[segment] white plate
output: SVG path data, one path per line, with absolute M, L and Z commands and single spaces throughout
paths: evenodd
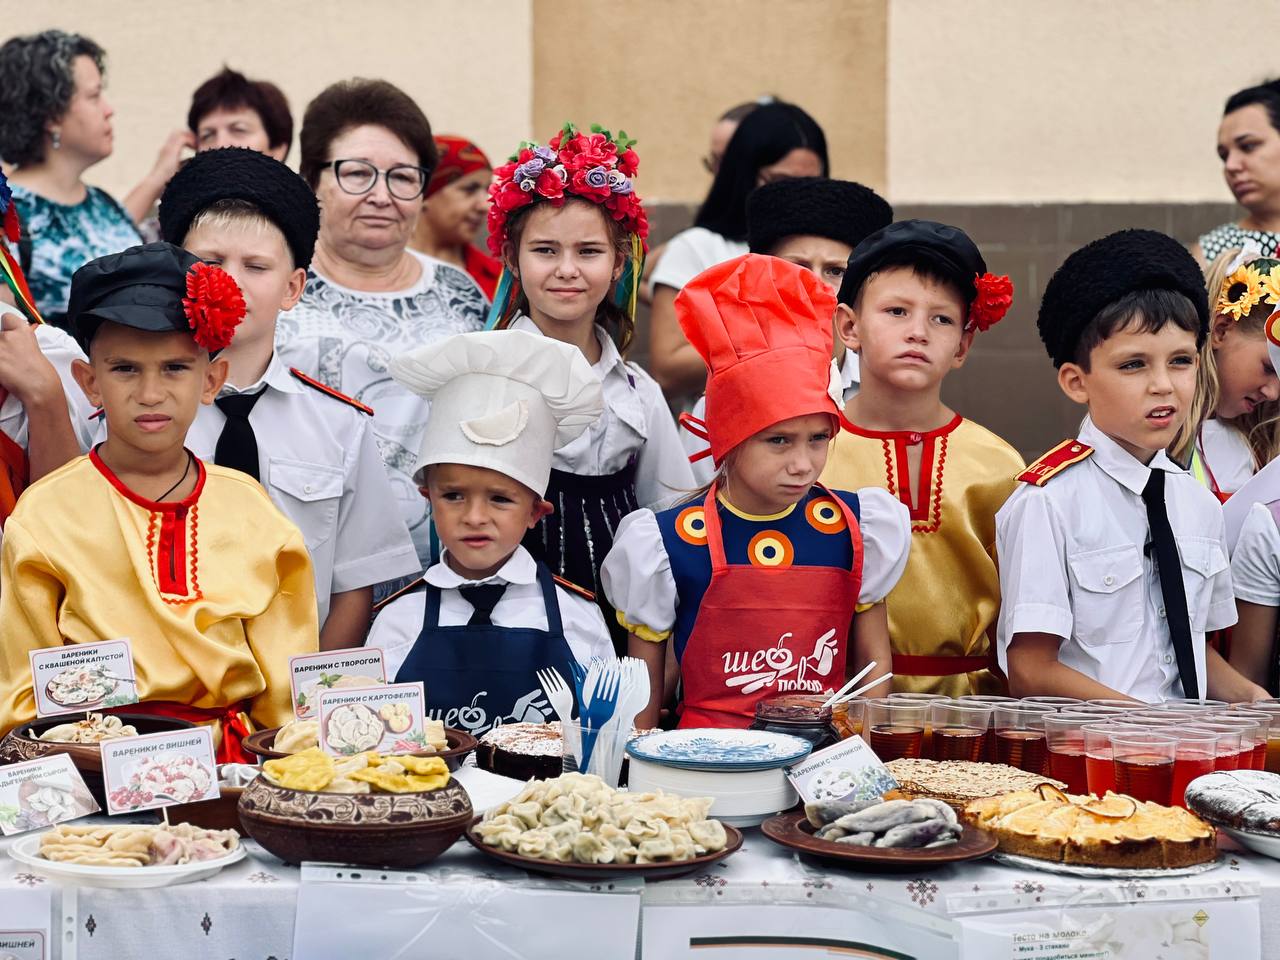
M 246 854 L 243 842 L 232 852 L 221 858 L 182 865 L 135 867 L 115 867 L 74 864 L 47 860 L 37 855 L 43 833 L 21 837 L 10 846 L 9 853 L 12 859 L 30 868 L 33 872 L 58 880 L 66 881 L 82 886 L 136 889 L 162 887 L 202 880 L 213 876 L 225 867 L 240 861 Z
M 993 858 L 1006 865 L 1071 876 L 1105 879 L 1156 879 L 1198 875 L 1215 869 L 1220 863 L 1217 859 L 1206 863 L 1180 868 L 1129 868 L 1099 867 L 1063 863 L 1041 859 L 996 852 Z
M 759 730 L 692 728 L 650 734 L 631 740 L 626 749 L 629 755 L 654 763 L 688 769 L 712 771 L 759 771 L 791 765 L 809 755 L 812 749 L 812 743 L 799 737 Z
M 1246 832 L 1229 827 L 1219 825 L 1218 828 L 1248 850 L 1271 858 L 1280 859 L 1280 836 Z

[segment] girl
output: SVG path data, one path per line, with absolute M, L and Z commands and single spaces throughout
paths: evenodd
M 1223 503 L 1280 450 L 1280 381 L 1268 355 L 1264 326 L 1276 305 L 1268 300 L 1280 294 L 1280 260 L 1259 257 L 1256 247 L 1247 250 L 1231 249 L 1217 255 L 1206 276 L 1214 324 L 1201 352 L 1197 389 L 1191 417 L 1170 454 L 1180 463 L 1190 463 L 1190 469 Z
M 847 674 L 874 658 L 884 674 L 891 650 L 883 599 L 904 570 L 910 538 L 908 511 L 885 490 L 870 488 L 854 494 L 830 491 L 815 483 L 825 464 L 828 445 L 840 422 L 840 380 L 831 358 L 834 294 L 807 270 L 777 258 L 749 254 L 708 269 L 686 285 L 676 303 L 680 325 L 709 368 L 707 437 L 719 472 L 705 491 L 668 511 L 639 510 L 624 520 L 602 573 L 606 592 L 630 632 L 629 652 L 649 663 L 652 697 L 636 723 L 641 727 L 655 726 L 663 692 L 663 666 L 668 638 L 673 638 L 682 688 L 681 727 L 748 727 L 758 700 L 782 692 L 818 693 L 839 687 Z
M 641 505 L 649 506 L 695 485 L 674 424 L 656 383 L 623 355 L 633 336 L 636 289 L 642 266 L 648 219 L 631 183 L 639 161 L 624 133 L 615 140 L 606 130 L 584 135 L 568 123 L 546 146 L 528 145 L 495 172 L 489 217 L 489 248 L 505 265 L 490 315 L 489 327 L 524 329 L 578 346 L 603 384 L 605 412 L 583 435 L 556 451 L 546 497 L 555 509 L 526 536 L 525 546 L 560 576 L 600 594 L 599 571 L 621 519 Z M 614 610 L 604 607 L 619 652 L 625 648 L 627 633 L 615 624 Z

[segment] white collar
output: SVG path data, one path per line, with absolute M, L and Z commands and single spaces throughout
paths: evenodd
M 1144 465 L 1112 438 L 1104 433 L 1086 415 L 1077 438 L 1094 449 L 1092 461 L 1113 479 L 1140 497 L 1153 469 L 1160 469 L 1172 474 L 1185 472 L 1169 458 L 1164 450 L 1158 451 L 1149 464 Z
M 840 369 L 840 373 L 843 389 L 847 391 L 852 387 L 860 384 L 860 357 L 855 351 L 846 349 Z
M 424 577 L 426 583 L 441 589 L 453 589 L 459 587 L 500 582 L 510 584 L 531 584 L 537 581 L 537 564 L 529 553 L 523 546 L 519 546 L 502 567 L 494 574 L 482 580 L 469 580 L 459 575 L 445 562 L 448 552 L 446 548 L 443 552 L 441 561 L 430 567 Z
M 594 373 L 603 381 L 605 377 L 616 370 L 624 376 L 628 375 L 625 362 L 613 340 L 599 324 L 593 324 L 593 330 L 601 349 L 601 357 L 592 367 Z M 519 314 L 511 322 L 508 328 L 522 330 L 539 335 L 544 335 L 529 315 Z
M 234 386 L 228 382 L 219 390 L 219 396 L 253 393 L 267 387 L 286 393 L 302 393 L 302 386 L 290 372 L 274 349 L 269 363 L 262 377 L 252 385 L 241 387 Z

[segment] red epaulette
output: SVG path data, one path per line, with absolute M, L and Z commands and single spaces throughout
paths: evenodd
M 374 605 L 372 609 L 372 615 L 375 616 L 383 609 L 394 601 L 419 589 L 425 585 L 425 577 L 420 577 L 402 588 L 394 592 Z
M 1038 486 L 1042 486 L 1067 468 L 1086 459 L 1094 452 L 1092 447 L 1076 439 L 1070 439 L 1064 441 L 1043 455 L 1027 467 L 1016 479 L 1020 481 Z
M 101 420 L 105 415 L 105 408 L 98 407 L 88 418 L 90 420 Z
M 558 575 L 553 575 L 554 582 L 572 593 L 576 594 L 592 603 L 596 603 L 596 597 L 595 593 L 568 580 Z
M 366 415 L 373 416 L 375 411 L 369 406 L 332 388 L 320 381 L 313 378 L 296 368 L 290 368 L 290 373 L 296 378 L 305 384 L 337 400 L 348 404 Z

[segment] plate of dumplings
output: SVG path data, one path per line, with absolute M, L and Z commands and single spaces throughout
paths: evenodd
M 487 811 L 465 834 L 471 844 L 494 859 L 534 872 L 579 880 L 638 874 L 648 879 L 664 879 L 689 873 L 732 855 L 743 845 L 740 831 L 707 816 L 713 799 L 684 797 L 659 791 L 639 793 L 613 789 L 597 776 L 569 772 L 555 779 L 530 781 L 516 797 Z

